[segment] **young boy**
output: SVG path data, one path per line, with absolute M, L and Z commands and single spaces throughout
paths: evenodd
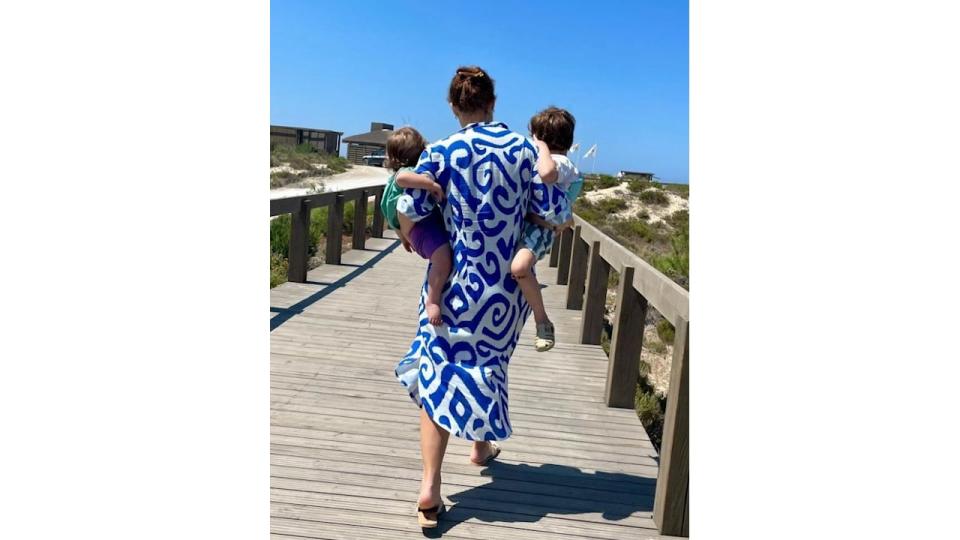
M 438 211 L 434 211 L 433 215 L 415 223 L 397 210 L 397 202 L 405 187 L 428 190 L 437 202 L 443 201 L 444 192 L 438 183 L 424 176 L 413 174 L 413 169 L 426 146 L 424 138 L 414 128 L 404 127 L 395 131 L 388 137 L 386 148 L 388 166 L 396 171 L 387 181 L 381 201 L 381 210 L 389 226 L 399 233 L 404 248 L 409 252 L 413 251 L 431 262 L 427 280 L 427 298 L 425 309 L 430 324 L 437 326 L 442 324 L 440 302 L 441 292 L 452 268 L 452 252 L 448 240 L 448 234 Z
M 533 117 L 530 122 L 529 129 L 539 149 L 537 169 L 542 181 L 564 191 L 571 213 L 563 216 L 555 216 L 551 222 L 532 214 L 526 216 L 526 223 L 511 266 L 511 271 L 533 312 L 536 325 L 535 347 L 538 352 L 545 352 L 555 345 L 555 330 L 546 313 L 539 284 L 532 270 L 536 262 L 548 252 L 553 242 L 555 234 L 572 225 L 572 205 L 582 186 L 581 174 L 566 155 L 573 143 L 575 120 L 572 114 L 565 110 L 550 106 Z

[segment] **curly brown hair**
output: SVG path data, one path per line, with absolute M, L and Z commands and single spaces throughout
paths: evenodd
M 477 66 L 460 66 L 451 81 L 448 94 L 448 100 L 456 110 L 465 113 L 487 110 L 494 104 L 496 97 L 494 89 L 494 81 L 485 70 Z
M 395 170 L 404 167 L 410 167 L 415 166 L 426 146 L 426 141 L 418 131 L 411 127 L 403 127 L 396 130 L 388 136 L 386 144 L 387 161 L 386 166 Z
M 550 106 L 532 117 L 529 124 L 530 133 L 540 140 L 546 143 L 550 150 L 556 152 L 567 152 L 573 144 L 575 125 L 575 117 L 568 111 L 554 106 Z

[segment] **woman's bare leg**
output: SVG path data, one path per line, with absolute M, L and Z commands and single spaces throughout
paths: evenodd
M 442 324 L 440 303 L 442 290 L 450 274 L 452 263 L 452 252 L 449 244 L 444 244 L 437 248 L 431 256 L 431 266 L 427 277 L 428 284 L 427 299 L 425 307 L 430 324 L 437 326 Z
M 420 508 L 431 508 L 441 503 L 440 489 L 441 485 L 441 467 L 450 433 L 434 423 L 425 410 L 421 407 L 420 416 L 420 441 L 423 465 L 423 473 L 418 501 Z
M 541 324 L 549 321 L 544 305 L 542 295 L 539 284 L 535 276 L 531 270 L 536 261 L 534 253 L 529 248 L 521 248 L 517 252 L 511 264 L 511 273 L 517 281 L 527 302 L 531 307 L 536 323 Z

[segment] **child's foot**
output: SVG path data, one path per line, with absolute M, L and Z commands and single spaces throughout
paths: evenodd
M 555 332 L 553 323 L 548 321 L 544 323 L 537 323 L 536 327 L 537 331 L 537 336 L 535 342 L 535 347 L 538 352 L 544 352 L 550 350 L 555 344 Z
M 442 323 L 440 305 L 432 303 L 427 303 L 425 307 L 428 318 L 429 323 L 435 326 L 441 325 Z

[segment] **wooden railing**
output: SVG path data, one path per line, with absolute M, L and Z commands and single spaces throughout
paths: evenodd
M 369 197 L 375 196 L 371 236 L 379 238 L 383 237 L 384 219 L 380 209 L 380 203 L 384 187 L 375 185 L 339 191 L 325 192 L 270 200 L 270 217 L 285 214 L 292 214 L 288 256 L 288 281 L 303 283 L 307 278 L 309 255 L 309 235 L 310 213 L 313 208 L 329 206 L 324 261 L 329 264 L 341 264 L 345 202 L 352 200 L 356 200 L 353 225 L 352 248 L 364 250 L 366 237 L 367 209 Z
M 608 278 L 611 267 L 619 272 L 619 278 L 605 389 L 605 402 L 610 407 L 633 408 L 647 311 L 651 305 L 675 327 L 673 355 L 660 453 L 660 466 L 656 488 L 653 518 L 662 534 L 689 536 L 688 482 L 689 476 L 688 398 L 689 314 L 688 292 L 660 272 L 578 216 L 575 216 L 575 227 L 564 232 L 555 244 L 548 264 L 558 268 L 557 284 L 568 286 L 566 308 L 583 310 L 580 342 L 586 344 L 601 344 Z

